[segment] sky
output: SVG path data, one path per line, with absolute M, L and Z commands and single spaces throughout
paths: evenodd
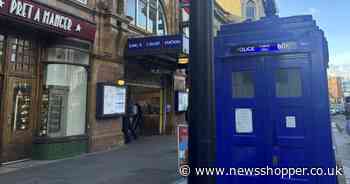
M 350 0 L 276 0 L 279 11 L 279 15 L 283 17 L 304 14 L 312 14 L 317 23 L 325 32 L 325 34 L 329 43 L 330 57 L 330 63 L 335 65 L 350 64 Z

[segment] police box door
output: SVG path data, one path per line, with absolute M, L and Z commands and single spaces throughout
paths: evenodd
M 245 57 L 247 58 L 227 59 L 220 67 L 216 67 L 216 75 L 221 77 L 217 77 L 217 88 L 216 92 L 217 100 L 217 148 L 218 146 L 217 155 L 220 155 L 217 160 L 219 167 L 232 168 L 246 168 L 265 167 L 267 162 L 267 150 L 265 146 L 266 142 L 265 138 L 266 136 L 265 127 L 269 123 L 265 116 L 268 112 L 268 107 L 261 101 L 267 97 L 267 92 L 263 82 L 266 78 L 264 72 L 264 62 L 263 58 L 259 58 Z M 218 183 L 253 184 L 257 184 L 262 183 L 263 178 L 256 176 L 233 176 L 229 177 L 218 177 Z
M 308 54 L 290 54 L 286 55 L 281 55 L 270 57 L 265 57 L 266 74 L 269 88 L 268 94 L 269 114 L 269 123 L 267 128 L 269 149 L 268 156 L 268 164 L 275 168 L 308 168 L 315 167 L 314 159 L 316 155 L 312 152 L 314 151 L 312 140 L 316 125 L 312 120 L 311 81 L 311 64 Z M 276 184 L 286 184 L 290 183 L 297 184 L 307 184 L 316 183 L 316 177 L 309 177 L 305 172 L 306 176 L 292 176 L 291 178 L 278 176 L 271 177 Z
M 278 56 L 244 57 L 227 60 L 223 66 L 224 73 L 223 82 L 219 84 L 219 89 L 223 91 L 217 94 L 219 113 L 218 122 L 224 122 L 218 124 L 218 154 L 222 154 L 224 159 L 219 159 L 218 163 L 223 167 L 238 168 L 260 168 L 305 167 L 311 166 L 312 145 L 310 139 L 312 136 L 310 116 L 308 112 L 310 112 L 310 71 L 308 55 L 281 55 Z M 301 176 L 289 178 L 282 178 L 279 176 L 233 176 L 219 178 L 220 183 L 254 184 L 263 183 L 283 184 L 290 183 L 297 184 L 315 183 L 315 179 Z

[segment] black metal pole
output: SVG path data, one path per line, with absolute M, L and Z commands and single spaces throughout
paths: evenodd
M 190 88 L 189 137 L 189 162 L 191 170 L 191 174 L 188 180 L 189 184 L 211 184 L 215 183 L 215 176 L 196 176 L 194 170 L 195 168 L 210 167 L 215 167 L 216 154 L 216 148 L 215 144 L 216 138 L 215 108 L 214 91 L 214 77 L 213 54 L 213 14 L 214 8 L 213 0 L 191 0 L 190 5 L 190 61 L 189 66 Z

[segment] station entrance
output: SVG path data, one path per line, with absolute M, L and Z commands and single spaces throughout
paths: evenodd
M 164 123 L 163 113 L 164 115 L 162 104 L 163 99 L 162 92 L 163 91 L 161 87 L 155 86 L 130 85 L 129 85 L 128 88 L 128 100 L 132 103 L 138 105 L 142 115 L 141 119 L 141 123 L 138 125 L 133 125 L 138 134 L 144 136 L 148 136 L 159 135 L 163 133 L 162 128 L 165 122 Z

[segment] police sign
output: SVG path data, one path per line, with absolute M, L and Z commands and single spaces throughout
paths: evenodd
M 281 42 L 279 43 L 268 43 L 264 44 L 248 45 L 243 46 L 233 47 L 231 51 L 234 53 L 239 54 L 251 53 L 270 52 L 281 51 L 285 50 L 296 49 L 297 47 L 297 43 L 295 42 Z

